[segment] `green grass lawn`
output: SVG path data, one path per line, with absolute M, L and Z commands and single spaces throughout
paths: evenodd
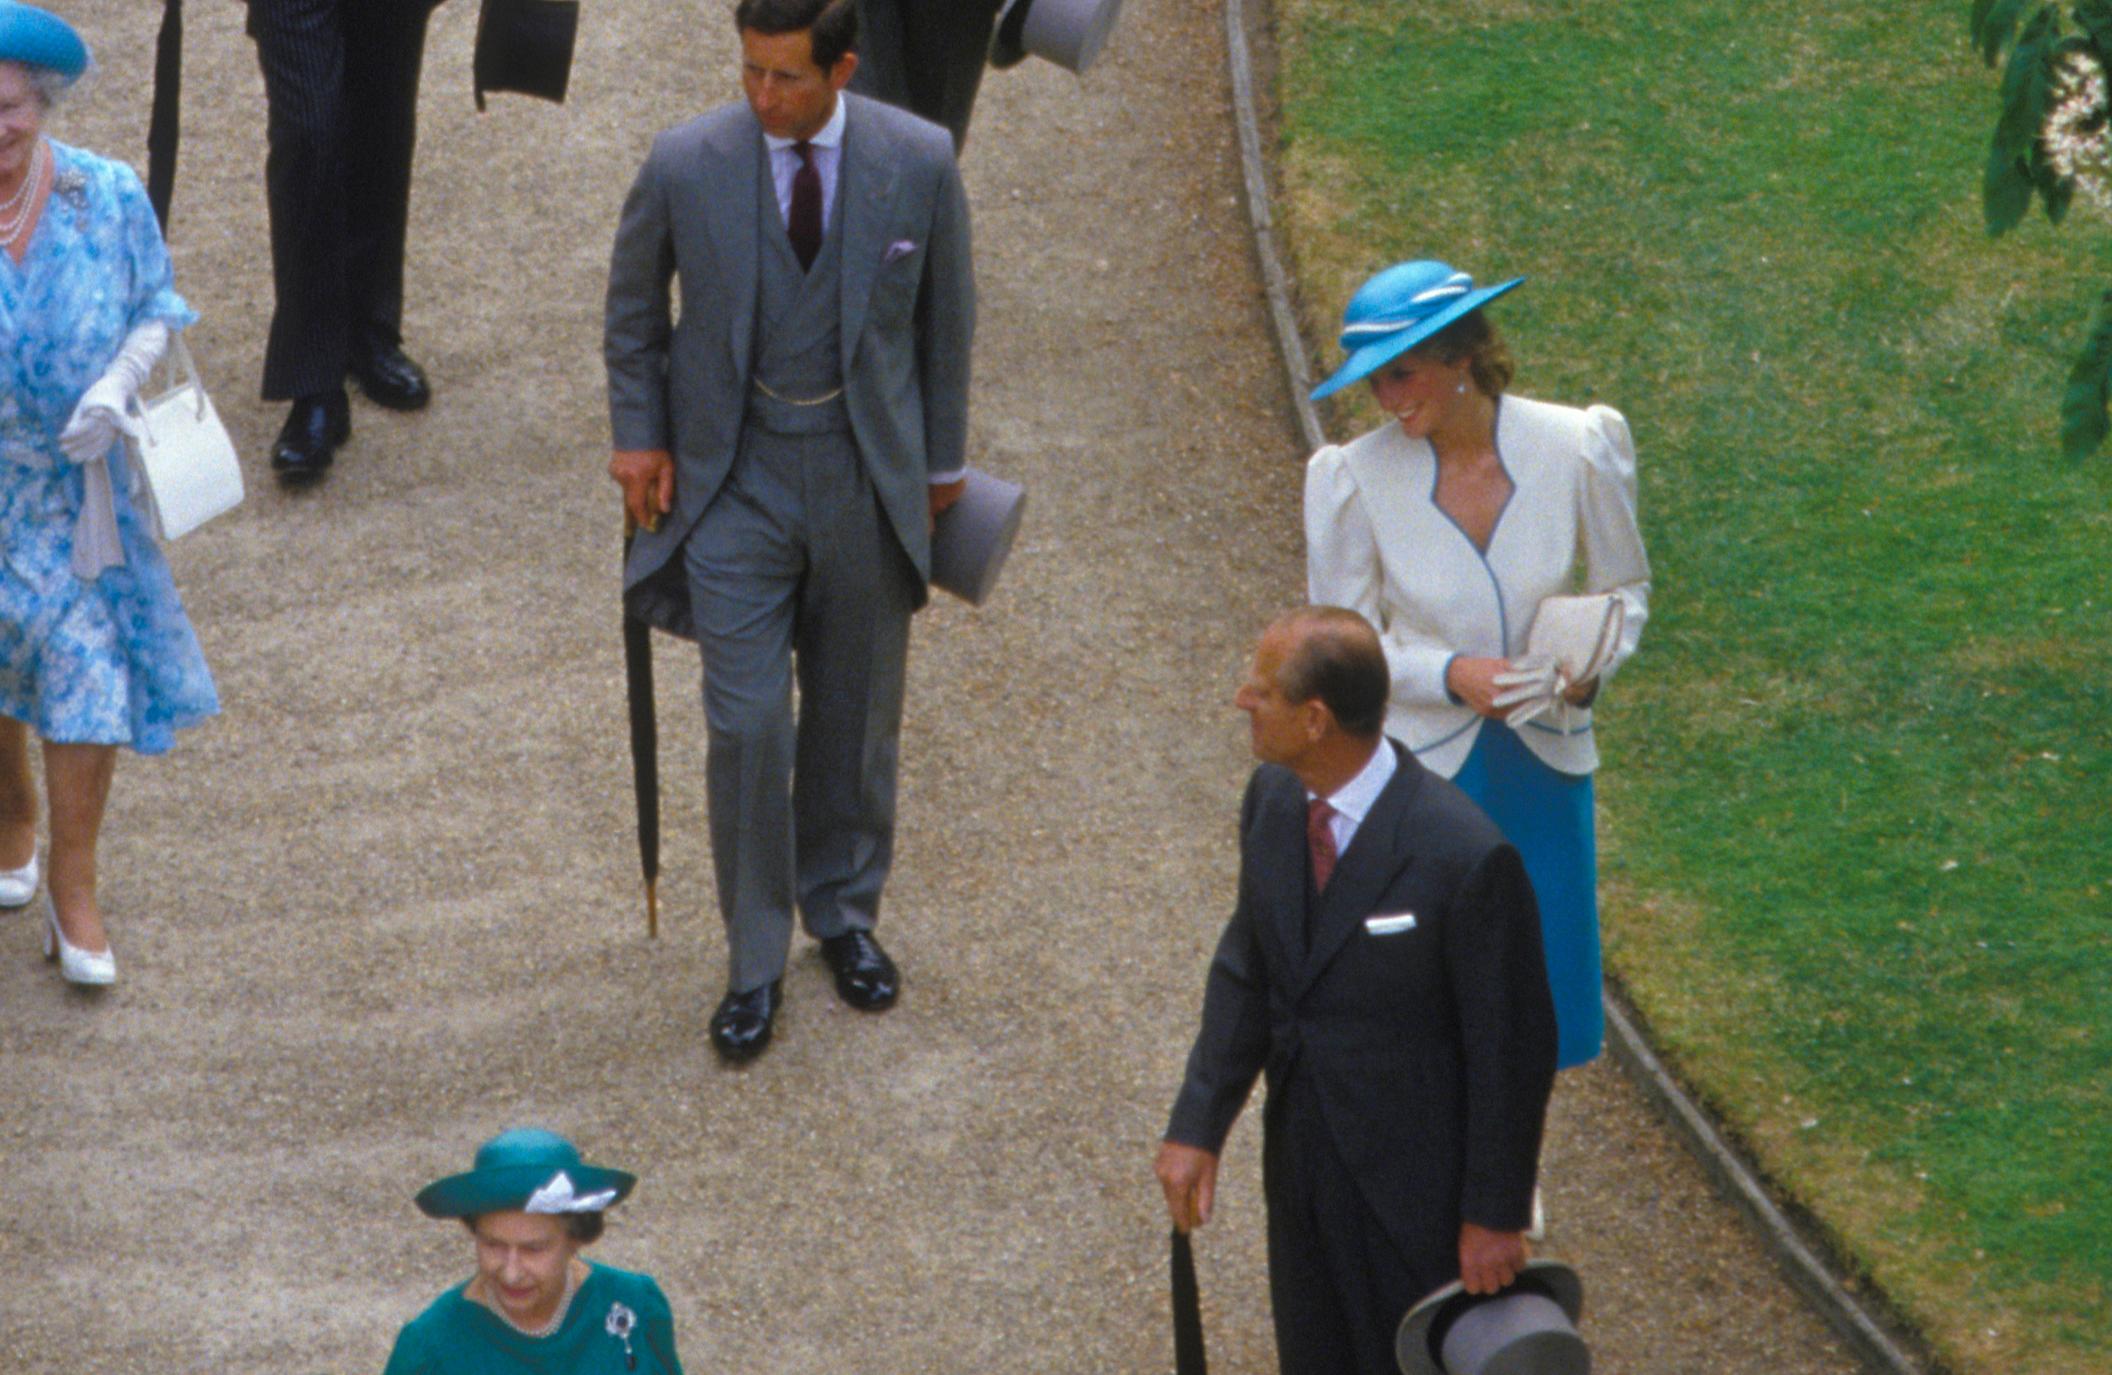
M 1636 433 L 1656 591 L 1641 654 L 1604 701 L 1601 827 L 1610 959 L 1665 1051 L 1763 1162 L 1960 1370 L 2014 1374 L 2112 1369 L 2112 514 L 2112 458 L 2071 462 L 2058 455 L 2058 393 L 2099 284 L 2112 280 L 2112 227 L 2083 211 L 1991 242 L 1982 231 L 1977 191 L 1998 79 L 1968 49 L 1964 4 L 1727 3 L 1709 0 L 1277 0 L 1287 221 L 1321 364 L 1332 368 L 1334 313 L 1366 272 L 1405 257 L 1441 256 L 1487 280 L 1524 272 L 1533 280 L 1493 310 L 1520 357 L 1522 394 L 1623 408 Z M 1362 400 L 1333 418 L 1343 433 L 1373 422 Z

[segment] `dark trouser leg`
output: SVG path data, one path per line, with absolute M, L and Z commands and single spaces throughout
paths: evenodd
M 345 52 L 341 0 L 251 0 L 248 20 L 266 87 L 268 151 L 266 173 L 276 302 L 265 356 L 262 396 L 269 401 L 332 391 L 344 384 L 346 349 Z
M 983 76 L 1000 0 L 901 0 L 910 108 L 947 127 L 953 135 L 957 153 L 965 144 L 976 98 Z
M 1314 1093 L 1295 1079 L 1280 1096 L 1272 1090 L 1264 1136 L 1264 1178 L 1269 1210 L 1268 1233 L 1271 1295 L 1282 1375 L 1370 1375 L 1397 1370 L 1392 1346 L 1400 1320 L 1420 1297 L 1457 1275 L 1457 1262 L 1419 1275 L 1393 1243 L 1333 1148 Z
M 356 113 L 360 128 L 346 150 L 348 326 L 355 334 L 391 345 L 400 343 L 408 209 L 415 144 L 418 88 L 431 0 L 357 0 L 346 8 L 345 85 L 348 108 Z
M 876 925 L 882 891 L 891 864 L 899 743 L 910 620 L 917 588 L 914 570 L 899 545 L 854 447 L 836 456 L 816 453 L 809 467 L 810 566 L 800 599 L 796 635 L 800 705 L 794 789 L 798 894 L 805 928 L 817 940 Z
M 791 934 L 793 844 L 790 786 L 794 755 L 791 676 L 793 622 L 805 561 L 797 492 L 798 455 L 783 450 L 792 441 L 750 432 L 728 481 L 685 542 L 683 553 L 704 667 L 703 695 L 708 732 L 707 789 L 715 878 L 729 945 L 729 989 L 746 992 L 776 980 L 783 971 Z

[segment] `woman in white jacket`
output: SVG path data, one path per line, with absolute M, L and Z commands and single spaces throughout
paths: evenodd
M 1563 1068 L 1597 1056 L 1603 1040 L 1591 773 L 1598 763 L 1590 707 L 1610 675 L 1634 650 L 1647 613 L 1649 570 L 1637 523 L 1635 461 L 1626 421 L 1610 407 L 1579 409 L 1505 395 L 1514 369 L 1509 354 L 1480 308 L 1524 279 L 1484 288 L 1442 262 L 1420 261 L 1389 267 L 1361 287 L 1347 307 L 1341 340 L 1348 362 L 1313 393 L 1317 399 L 1364 378 L 1393 421 L 1346 445 L 1324 447 L 1309 462 L 1305 498 L 1310 599 L 1359 611 L 1379 629 L 1393 675 L 1387 731 L 1482 806 L 1524 858 L 1540 908 Z M 1595 677 L 1571 684 L 1525 658 L 1527 636 L 1542 600 L 1581 591 L 1613 594 L 1624 606 L 1620 634 Z M 1539 714 L 1513 728 L 1505 719 L 1537 692 L 1548 694 Z

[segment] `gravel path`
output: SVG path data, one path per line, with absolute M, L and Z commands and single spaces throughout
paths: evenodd
M 408 1195 L 505 1123 L 540 1120 L 644 1177 L 597 1253 L 662 1279 L 693 1371 L 1143 1371 L 1167 1367 L 1162 1210 L 1147 1166 L 1196 1016 L 1204 961 L 1229 901 L 1245 736 L 1227 698 L 1257 624 L 1300 593 L 1297 453 L 1244 232 L 1217 11 L 1192 0 L 1131 0 L 1114 53 L 1083 85 L 1044 65 L 992 76 L 967 161 L 984 301 L 973 434 L 976 461 L 1030 485 L 1031 521 L 995 604 L 978 613 L 946 601 L 918 620 L 905 748 L 902 845 L 884 932 L 909 976 L 903 1006 L 879 1019 L 841 1009 L 810 949 L 796 953 L 777 1045 L 750 1071 L 721 1070 L 703 1040 L 724 967 L 704 839 L 695 659 L 667 641 L 660 651 L 667 836 L 662 940 L 645 940 L 632 839 L 614 592 L 617 509 L 606 481 L 597 320 L 606 247 L 623 186 L 654 129 L 734 93 L 733 39 L 719 3 L 592 4 L 568 108 L 503 97 L 480 119 L 467 92 L 471 3 L 438 10 L 429 54 L 407 336 L 439 390 L 431 412 L 406 419 L 355 402 L 355 437 L 319 492 L 283 496 L 260 461 L 280 414 L 251 401 L 270 299 L 262 190 L 262 91 L 237 4 L 190 5 L 190 82 L 175 235 L 180 284 L 204 315 L 197 350 L 250 466 L 250 503 L 174 552 L 228 712 L 163 761 L 122 761 L 105 844 L 105 892 L 124 982 L 100 999 L 67 992 L 39 961 L 26 916 L 0 924 L 0 1362 L 18 1372 L 378 1370 L 396 1327 L 468 1266 L 462 1235 L 417 1217 Z M 1602 1371 L 1809 1375 L 1854 1369 L 1616 1072 L 1599 1066 L 1564 1079 L 1547 1156 L 1553 1249 L 1583 1267 Z M 1270 1370 L 1254 1113 L 1231 1144 L 1222 1215 L 1200 1242 L 1211 1349 L 1222 1370 Z M 152 32 L 137 0 L 72 0 L 105 68 L 100 87 L 59 115 L 57 135 L 111 153 L 138 151 Z

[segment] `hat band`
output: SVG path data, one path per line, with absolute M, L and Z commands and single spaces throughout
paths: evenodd
M 583 1195 L 577 1193 L 567 1173 L 561 1170 L 546 1184 L 534 1192 L 523 1206 L 523 1211 L 533 1214 L 557 1214 L 599 1212 L 607 1208 L 616 1198 L 618 1190 L 611 1188 Z
M 1419 324 L 1428 317 L 1428 312 L 1404 318 L 1346 324 L 1341 331 L 1342 338 L 1389 334 Z M 1456 274 L 1455 278 L 1442 285 L 1419 292 L 1410 298 L 1410 304 L 1419 306 L 1463 296 L 1473 289 L 1472 279 L 1462 274 Z

